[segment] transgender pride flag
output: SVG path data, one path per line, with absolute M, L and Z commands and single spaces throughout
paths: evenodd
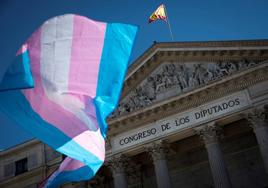
M 104 161 L 105 155 L 105 140 L 107 129 L 106 118 L 113 111 L 117 104 L 123 83 L 133 43 L 137 30 L 137 26 L 117 23 L 107 23 L 97 22 L 81 16 L 69 14 L 53 18 L 47 21 L 36 31 L 32 35 L 19 51 L 16 59 L 11 65 L 0 85 L 0 111 L 38 138 L 56 150 L 68 156 L 63 162 L 60 167 L 46 182 L 46 187 L 57 187 L 64 182 L 85 180 L 93 177 Z M 22 88 L 31 88 L 27 89 L 17 90 Z

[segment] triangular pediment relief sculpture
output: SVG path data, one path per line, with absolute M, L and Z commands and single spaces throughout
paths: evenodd
M 112 115 L 112 118 L 130 113 L 140 109 L 148 106 L 152 104 L 166 99 L 195 89 L 201 87 L 230 75 L 240 72 L 252 67 L 256 66 L 259 62 L 254 61 L 250 60 L 242 60 L 238 61 L 231 61 L 209 62 L 204 62 L 200 63 L 196 62 L 176 63 L 163 63 L 158 67 L 144 80 L 134 89 L 125 97 L 121 100 L 117 109 Z

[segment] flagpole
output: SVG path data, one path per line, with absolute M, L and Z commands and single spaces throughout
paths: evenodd
M 167 10 L 165 5 L 163 4 L 166 15 L 167 19 L 167 21 L 170 33 L 172 41 L 173 43 L 174 40 L 171 28 L 168 16 Z

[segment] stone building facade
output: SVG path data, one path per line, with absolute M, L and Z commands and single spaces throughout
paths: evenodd
M 240 41 L 155 43 L 131 65 L 125 80 L 124 87 L 118 107 L 108 120 L 109 128 L 106 149 L 106 160 L 104 165 L 93 180 L 83 182 L 66 184 L 62 187 L 139 188 L 156 187 L 160 188 L 179 187 L 189 188 L 196 187 L 242 187 L 255 188 L 268 187 L 268 40 L 258 40 L 256 41 Z M 0 187 L 36 187 L 37 183 L 45 179 L 60 163 L 63 157 L 35 139 L 0 153 Z

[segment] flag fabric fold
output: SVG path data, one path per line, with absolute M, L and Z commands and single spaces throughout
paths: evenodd
M 18 52 L 16 57 L 5 74 L 1 82 L 0 83 L 0 92 L 3 91 L 17 89 L 21 89 L 30 88 L 34 87 L 34 83 L 31 72 L 30 68 L 30 64 L 29 53 L 26 46 L 24 44 L 21 49 Z
M 151 15 L 149 18 L 149 21 L 148 22 L 150 23 L 157 20 L 165 20 L 166 22 L 167 18 L 164 5 L 162 3 Z
M 103 163 L 105 156 L 105 139 L 107 132 L 106 118 L 114 109 L 118 102 L 128 64 L 129 58 L 137 31 L 136 26 L 126 24 L 97 22 L 81 16 L 69 14 L 50 19 L 34 32 L 17 56 L 23 61 L 12 64 L 9 71 L 14 74 L 7 74 L 0 85 L 0 111 L 36 137 L 56 150 L 68 156 L 63 162 L 58 170 L 45 182 L 45 187 L 56 187 L 63 183 L 70 181 L 78 181 L 88 179 L 94 176 Z M 13 72 L 15 65 L 20 63 L 21 69 Z M 20 72 L 20 77 L 11 81 L 13 75 Z M 33 89 L 12 90 L 8 89 L 32 88 Z

